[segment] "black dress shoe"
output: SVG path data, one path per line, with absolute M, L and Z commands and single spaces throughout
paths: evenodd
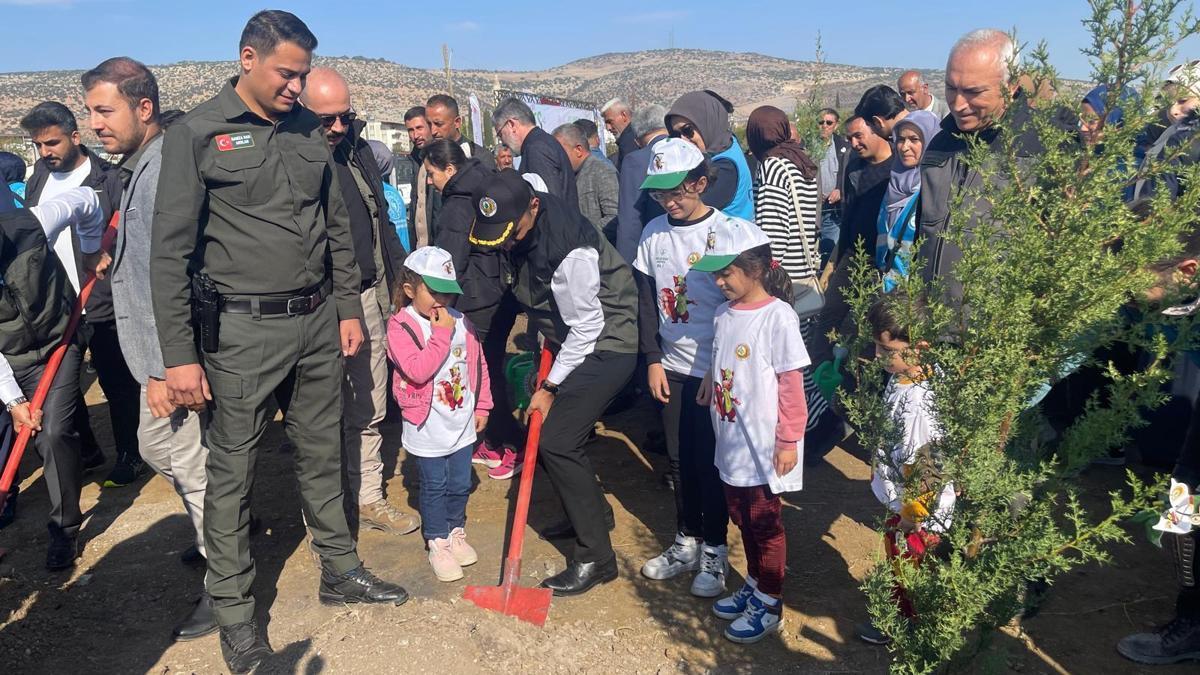
M 552 589 L 554 596 L 567 596 L 583 594 L 598 584 L 610 582 L 617 578 L 618 574 L 615 555 L 606 562 L 601 563 L 589 562 L 571 562 L 563 572 L 547 578 L 541 583 L 542 587 Z
M 368 603 L 401 605 L 408 600 L 408 594 L 404 588 L 377 578 L 362 565 L 349 572 L 338 575 L 323 567 L 319 590 L 319 600 L 325 604 Z
M 547 541 L 565 539 L 574 539 L 577 535 L 576 531 L 568 518 L 545 528 L 539 535 L 540 538 Z M 611 532 L 615 529 L 615 516 L 610 509 L 606 514 L 606 523 L 608 531 Z
M 57 525 L 53 523 L 48 523 L 50 538 L 46 561 L 46 569 L 53 571 L 66 569 L 73 566 L 78 555 L 77 538 L 72 535 L 68 535 Z
M 259 633 L 255 624 L 251 621 L 220 627 L 220 644 L 225 663 L 232 674 L 239 675 L 252 672 L 262 660 L 274 653 L 271 648 Z
M 173 628 L 172 636 L 175 641 L 187 641 L 196 639 L 216 632 L 218 628 L 214 613 L 212 599 L 207 593 L 203 593 L 191 613 Z
M 107 460 L 102 450 L 98 446 L 91 450 L 84 450 L 82 460 L 82 473 L 86 474 L 104 465 Z
M 205 557 L 200 552 L 198 546 L 192 545 L 185 550 L 180 556 L 180 562 L 186 565 L 192 566 L 205 567 L 207 562 Z

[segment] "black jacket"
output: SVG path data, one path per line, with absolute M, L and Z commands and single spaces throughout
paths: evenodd
M 941 131 L 927 145 L 920 163 L 921 185 L 918 218 L 919 255 L 925 262 L 922 274 L 926 281 L 940 278 L 944 282 L 948 298 L 953 301 L 961 300 L 962 288 L 954 270 L 962 255 L 961 249 L 944 237 L 951 215 L 950 210 L 958 195 L 966 192 L 967 199 L 962 205 L 968 214 L 965 227 L 967 236 L 971 236 L 979 224 L 991 219 L 992 203 L 983 193 L 1003 189 L 1009 180 L 998 172 L 993 172 L 988 189 L 983 186 L 984 178 L 978 167 L 967 164 L 968 146 L 952 115 L 947 115 L 942 122 Z M 1032 120 L 1032 113 L 1025 95 L 1019 91 L 1007 111 L 1017 135 L 1014 140 L 1019 170 L 1024 170 L 1045 150 Z M 999 129 L 994 125 L 974 133 L 978 139 L 998 155 L 1002 150 Z M 1074 129 L 1077 121 L 1067 109 L 1058 109 L 1053 123 L 1064 129 Z
M 112 215 L 119 207 L 123 188 L 118 167 L 99 158 L 84 146 L 80 148 L 91 162 L 91 170 L 81 185 L 95 189 L 101 205 L 105 222 L 109 223 Z M 86 320 L 90 323 L 115 321 L 115 313 L 113 309 L 110 277 L 106 277 L 95 282 L 86 306 Z M 34 171 L 27 182 L 25 204 L 30 207 L 37 206 L 51 172 L 46 166 L 44 160 L 40 159 L 34 164 Z M 70 228 L 78 278 L 82 284 L 85 277 L 80 250 L 79 240 L 74 228 Z
M 430 228 L 430 242 L 437 238 L 436 223 L 440 220 L 439 216 L 444 196 L 431 185 L 418 185 L 418 178 L 424 159 L 423 152 L 419 149 L 415 149 L 409 154 L 415 164 L 411 186 L 409 201 L 407 205 L 408 213 L 408 225 L 410 233 L 410 241 L 416 242 L 415 221 L 418 190 L 424 190 L 427 197 L 426 202 L 426 221 Z M 483 166 L 494 171 L 496 168 L 494 155 L 481 145 L 460 137 L 460 142 L 466 142 L 470 147 L 469 158 L 478 159 Z
M 370 186 L 378 210 L 377 235 L 381 248 L 385 278 L 390 292 L 399 276 L 401 267 L 407 254 L 388 216 L 388 204 L 383 191 L 383 179 L 376 161 L 369 145 L 360 135 L 365 123 L 356 121 L 352 134 L 348 135 L 342 143 L 352 143 L 356 166 L 362 170 Z M 347 184 L 344 180 L 340 185 L 344 200 L 361 200 L 362 196 L 356 184 Z M 334 152 L 334 161 L 344 161 L 344 153 Z
M 539 127 L 533 127 L 523 141 L 520 153 L 520 174 L 537 173 L 545 183 L 549 193 L 561 199 L 566 204 L 575 206 L 579 203 L 574 171 L 568 157 L 562 147 L 554 137 Z
M 622 163 L 626 155 L 639 149 L 631 124 L 630 124 L 619 134 L 616 140 L 617 150 L 617 155 L 615 165 L 619 172 Z
M 471 195 L 494 170 L 486 166 L 478 159 L 472 158 L 448 181 L 442 192 L 442 207 L 439 213 L 434 244 L 450 253 L 453 259 L 457 278 L 464 291 L 455 304 L 457 310 L 468 312 L 490 307 L 499 303 L 508 287 L 506 255 L 499 249 L 480 249 L 471 245 L 468 238 L 475 216 L 475 206 Z

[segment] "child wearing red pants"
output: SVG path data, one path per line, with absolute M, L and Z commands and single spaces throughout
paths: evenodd
M 779 493 L 801 489 L 803 437 L 807 417 L 802 370 L 810 362 L 801 334 L 798 317 L 791 304 L 792 281 L 772 255 L 767 237 L 754 227 L 754 232 L 719 234 L 707 254 L 692 269 L 714 273 L 718 287 L 728 300 L 715 312 L 712 367 L 696 401 L 710 406 L 716 440 L 715 464 L 722 481 L 730 518 L 741 531 L 748 567 L 745 584 L 737 592 L 714 603 L 714 614 L 731 622 L 724 634 L 731 642 L 754 643 L 779 630 L 782 620 L 782 587 L 787 555 Z
M 879 448 L 873 463 L 872 489 L 875 495 L 893 513 L 886 522 L 885 550 L 891 565 L 917 564 L 940 544 L 942 534 L 949 527 L 955 501 L 954 485 L 941 483 L 936 461 L 929 449 L 940 433 L 932 402 L 932 392 L 927 385 L 928 369 L 920 365 L 920 352 L 924 343 L 911 344 L 909 327 L 901 326 L 892 308 L 910 301 L 901 289 L 875 302 L 868 312 L 867 318 L 872 330 L 877 358 L 883 360 L 883 368 L 891 374 L 884 396 L 892 417 L 900 426 L 901 435 L 893 448 Z M 869 621 L 856 627 L 859 638 L 873 644 L 887 644 L 890 640 Z M 911 619 L 916 613 L 902 587 L 897 584 L 892 591 L 903 615 Z M 918 315 L 924 312 L 924 306 L 917 298 L 910 304 Z

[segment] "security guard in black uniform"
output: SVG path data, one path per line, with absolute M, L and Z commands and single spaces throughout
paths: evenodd
M 240 38 L 240 75 L 166 132 L 153 228 L 151 264 L 154 309 L 171 397 L 176 404 L 200 409 L 211 403 L 204 528 L 208 555 L 207 590 L 212 597 L 226 663 L 233 673 L 249 672 L 272 651 L 254 624 L 254 564 L 249 551 L 249 495 L 253 482 L 257 446 L 277 403 L 286 413 L 286 428 L 293 443 L 304 517 L 323 565 L 319 592 L 322 602 L 404 603 L 405 589 L 377 578 L 362 566 L 342 506 L 340 447 L 342 358 L 354 355 L 362 342 L 359 272 L 355 263 L 347 212 L 319 119 L 297 104 L 317 41 L 302 20 L 285 11 L 265 10 L 250 19 Z

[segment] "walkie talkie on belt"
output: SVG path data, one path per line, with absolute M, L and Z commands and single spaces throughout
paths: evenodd
M 219 348 L 219 324 L 221 297 L 213 281 L 207 274 L 197 273 L 192 276 L 191 291 L 191 300 L 194 328 L 200 349 L 207 353 L 216 353 Z

